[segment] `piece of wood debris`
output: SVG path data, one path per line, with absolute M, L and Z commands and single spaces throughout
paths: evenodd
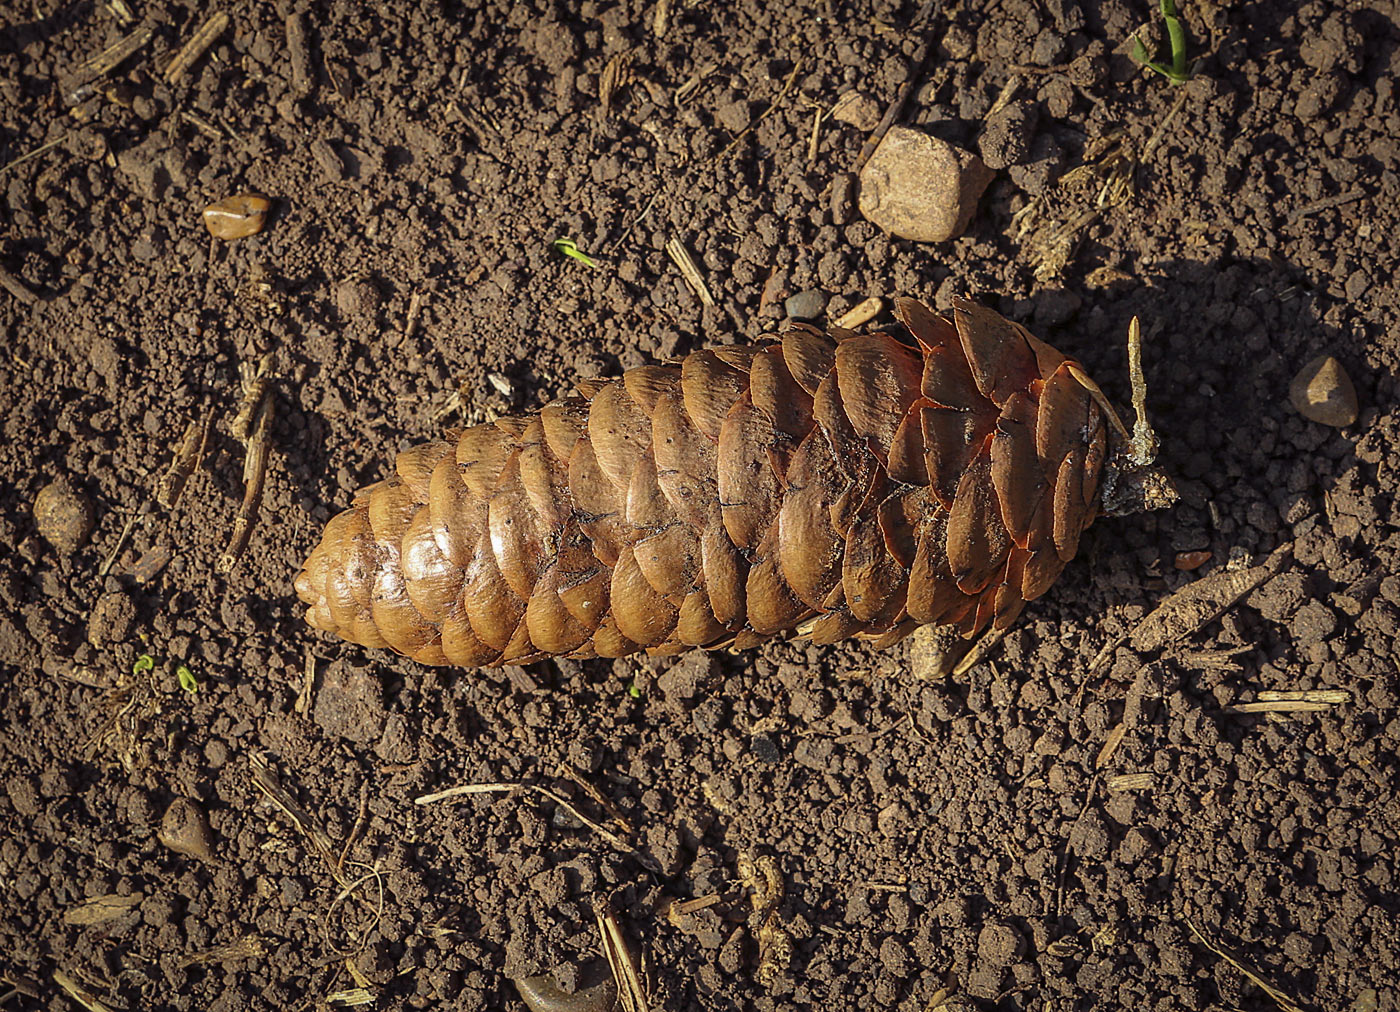
M 145 898 L 142 892 L 137 891 L 127 895 L 109 894 L 93 897 L 65 911 L 63 915 L 64 924 L 80 926 L 89 926 L 102 923 L 130 912 L 136 908 Z
M 658 40 L 665 36 L 669 23 L 671 7 L 670 0 L 658 0 L 653 9 L 651 21 L 651 31 Z
M 675 90 L 673 97 L 673 102 L 676 107 L 680 107 L 692 98 L 706 78 L 715 72 L 718 68 L 718 63 L 708 62 L 702 66 Z
M 415 290 L 411 294 L 401 341 L 406 342 L 412 338 L 416 332 L 418 326 L 421 310 L 426 297 L 420 290 Z
M 1244 597 L 1284 570 L 1292 562 L 1291 545 L 1277 550 L 1261 565 L 1236 570 L 1220 569 L 1189 583 L 1170 596 L 1134 628 L 1107 643 L 1089 665 L 1090 674 L 1099 671 L 1108 663 L 1117 647 L 1127 641 L 1136 652 L 1152 653 L 1180 644 L 1217 619 Z
M 882 310 L 884 306 L 883 299 L 877 296 L 871 296 L 858 303 L 840 316 L 835 322 L 836 326 L 843 329 L 853 329 L 862 325 L 875 318 Z
M 255 933 L 250 933 L 233 942 L 197 952 L 183 958 L 180 962 L 180 967 L 186 967 L 216 963 L 223 964 L 249 958 L 262 958 L 266 953 L 266 946 L 261 936 Z
M 673 900 L 669 908 L 671 914 L 682 916 L 691 914 L 715 905 L 721 901 L 721 894 L 716 892 L 686 900 Z
M 178 502 L 189 479 L 206 449 L 209 429 L 213 415 L 212 410 L 207 410 L 202 417 L 189 422 L 169 467 L 157 486 L 155 498 L 163 508 L 172 509 Z
M 204 53 L 210 48 L 218 37 L 226 30 L 230 23 L 230 17 L 225 11 L 219 11 L 210 17 L 181 48 L 165 71 L 164 76 L 167 83 L 176 83 Z
M 608 60 L 600 77 L 598 86 L 599 118 L 604 120 L 611 114 L 613 101 L 618 92 L 632 82 L 634 75 L 632 69 L 633 51 L 627 50 L 616 54 Z
M 678 238 L 673 238 L 665 245 L 665 251 L 677 265 L 684 279 L 705 306 L 715 306 L 715 301 L 704 279 L 689 252 Z
M 107 73 L 138 52 L 154 38 L 155 32 L 153 27 L 141 27 L 128 34 L 109 47 L 80 65 L 79 70 L 82 75 L 88 77 L 99 77 Z
M 312 70 L 312 62 L 305 24 L 305 15 L 297 10 L 287 15 L 285 22 L 285 31 L 287 42 L 288 60 L 290 65 L 292 92 L 296 98 L 303 98 L 311 92 L 314 81 Z
M 316 658 L 312 647 L 308 644 L 306 651 L 302 684 L 294 705 L 294 713 L 304 716 L 311 711 L 316 669 Z

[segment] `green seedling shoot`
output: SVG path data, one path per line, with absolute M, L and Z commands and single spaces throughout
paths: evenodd
M 199 688 L 199 684 L 192 671 L 187 665 L 182 664 L 176 667 L 176 674 L 181 688 L 191 695 L 197 694 Z
M 141 654 L 134 663 L 132 671 L 133 675 L 140 675 L 152 671 L 155 663 L 153 657 L 148 654 Z
M 564 255 L 581 262 L 590 267 L 598 267 L 597 262 L 591 257 L 579 250 L 574 240 L 567 238 L 558 238 L 552 242 L 553 248 Z
M 1134 60 L 1163 76 L 1175 84 L 1185 83 L 1191 76 L 1186 54 L 1186 39 L 1184 26 L 1178 14 L 1174 0 L 1160 0 L 1160 8 L 1167 31 L 1171 53 L 1171 65 L 1151 59 L 1151 55 L 1139 37 L 1135 35 L 1131 55 Z

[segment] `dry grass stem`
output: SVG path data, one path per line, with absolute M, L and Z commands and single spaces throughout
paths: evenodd
M 566 810 L 583 824 L 597 833 L 616 847 L 627 852 L 635 852 L 633 847 L 610 830 L 586 816 L 567 800 L 555 792 L 539 784 L 498 782 L 490 783 L 461 785 L 438 792 L 414 798 L 414 804 L 425 805 L 462 796 L 489 793 L 507 793 L 519 790 L 533 792 L 545 797 Z
M 634 832 L 634 828 L 630 822 L 609 798 L 566 763 L 561 763 L 558 767 L 558 775 L 574 783 L 614 820 L 622 833 L 631 836 Z
M 980 637 L 972 647 L 955 666 L 953 670 L 953 676 L 958 679 L 986 657 L 1005 636 L 1008 630 L 1000 630 L 992 629 Z
M 67 140 L 70 135 L 68 131 L 53 140 L 47 142 L 34 150 L 14 159 L 0 167 L 0 174 L 36 158 Z M 9 290 L 14 294 L 13 288 Z M 17 296 L 23 300 L 23 296 Z
M 205 22 L 178 52 L 166 70 L 164 76 L 167 83 L 176 83 L 188 70 L 213 44 L 218 37 L 230 25 L 230 16 L 225 12 L 221 11 L 216 13 Z
M 685 280 L 705 306 L 715 306 L 715 301 L 704 279 L 690 254 L 678 238 L 673 238 L 666 244 L 665 251 L 676 264 Z
M 52 975 L 54 982 L 74 1000 L 91 1012 L 115 1012 L 115 1010 L 85 988 L 66 972 L 61 970 L 55 970 Z
M 1119 792 L 1149 789 L 1155 785 L 1155 774 L 1150 772 L 1139 772 L 1113 776 L 1106 779 L 1106 788 L 1112 792 Z
M 922 39 L 910 62 L 910 72 L 874 130 L 864 143 L 851 170 L 858 174 L 868 161 L 900 113 L 922 78 L 925 65 L 930 52 L 930 41 L 942 35 L 928 30 L 925 23 L 942 5 L 942 0 L 926 0 L 911 20 L 910 26 Z
M 132 513 L 127 519 L 114 546 L 105 559 L 99 570 L 99 576 L 105 579 L 110 571 L 127 540 L 131 531 L 138 519 L 138 514 Z
M 268 432 L 270 420 L 270 398 L 264 398 L 258 410 L 252 434 L 247 443 L 244 471 L 245 492 L 227 548 L 218 560 L 217 568 L 222 574 L 231 572 L 246 549 L 261 502 L 270 452 Z
M 346 878 L 338 866 L 329 838 L 320 828 L 313 817 L 287 792 L 272 769 L 265 755 L 255 751 L 249 758 L 254 783 L 272 803 L 290 819 L 294 827 L 307 841 L 311 848 L 324 862 L 337 882 L 344 887 Z
M 623 1012 L 649 1012 L 649 1006 L 635 959 L 611 909 L 605 906 L 596 912 L 602 946 L 617 985 L 618 997 Z
M 1202 932 L 1195 925 L 1189 918 L 1185 922 L 1192 934 L 1202 946 L 1234 967 L 1270 998 L 1284 1012 L 1303 1012 L 1300 1006 L 1284 993 L 1275 988 L 1260 976 L 1249 968 L 1228 950 L 1212 941 Z
M 759 123 L 782 104 L 793 87 L 803 66 L 803 62 L 800 58 L 795 63 L 779 94 L 774 101 L 735 136 L 731 141 L 719 154 L 715 156 L 714 161 L 719 161 L 737 146 L 741 139 L 754 130 Z

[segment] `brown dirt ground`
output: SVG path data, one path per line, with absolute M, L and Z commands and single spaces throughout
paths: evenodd
M 950 0 L 917 28 L 913 3 L 504 2 L 482 7 L 233 2 L 230 26 L 182 79 L 166 84 L 164 66 L 213 8 L 170 0 L 99 3 L 12 3 L 0 22 L 0 165 L 57 143 L 0 174 L 0 264 L 17 283 L 1 291 L 0 511 L 0 940 L 3 1007 L 71 1009 L 55 970 L 117 1009 L 304 1009 L 358 984 L 383 1008 L 518 1009 L 511 977 L 553 968 L 568 987 L 598 948 L 593 905 L 606 898 L 649 967 L 654 1008 L 926 1008 L 941 988 L 984 1009 L 1272 1008 L 1253 980 L 1193 937 L 1188 921 L 1305 1008 L 1394 1009 L 1400 1002 L 1397 442 L 1400 31 L 1395 2 L 1185 4 L 1200 74 L 1182 89 L 1136 69 L 1125 51 L 1153 5 L 1115 0 Z M 757 651 L 469 673 L 435 670 L 321 639 L 304 626 L 290 582 L 322 523 L 401 448 L 450 424 L 537 405 L 584 377 L 774 330 L 788 293 L 821 289 L 831 317 L 868 295 L 973 293 L 1082 359 L 1118 401 L 1127 399 L 1122 337 L 1133 314 L 1144 319 L 1152 410 L 1185 499 L 1173 512 L 1095 524 L 1077 561 L 988 659 L 955 683 L 915 680 L 908 651 L 776 644 Z M 852 86 L 886 106 L 911 73 L 919 79 L 900 120 L 1017 160 L 994 181 L 967 236 L 940 248 L 892 240 L 852 213 L 842 182 L 866 135 L 827 118 L 811 151 L 813 119 Z M 1183 583 L 1282 548 L 1291 559 L 1278 577 L 1165 653 L 1113 650 L 1105 677 L 1090 677 L 1089 661 Z M 276 378 L 267 499 L 249 550 L 230 576 L 215 572 L 242 495 L 242 448 L 229 434 L 243 364 L 272 352 Z M 1285 396 L 1297 367 L 1326 349 L 1356 378 L 1362 419 L 1340 431 L 1300 419 Z M 609 817 L 560 767 L 595 786 L 635 830 L 617 847 L 539 794 L 489 794 L 418 806 L 415 797 L 465 782 L 530 781 L 552 786 L 592 820 Z M 95 506 L 96 532 L 74 551 L 41 540 L 30 507 L 41 487 L 65 474 Z M 760 967 L 758 932 L 739 870 L 743 858 L 771 859 L 785 886 L 774 922 L 792 943 L 788 959 Z M 1105 206 L 1058 250 L 1045 237 L 1095 204 L 1103 175 L 1069 174 L 1116 137 L 1141 157 L 1125 200 Z M 199 208 L 245 188 L 274 197 L 276 216 L 257 238 L 211 242 Z M 160 509 L 152 495 L 187 422 L 209 407 L 218 417 L 204 459 L 175 509 Z M 159 842 L 161 816 L 175 797 L 195 800 L 212 823 L 212 857 L 186 857 Z M 1348 703 L 1276 720 L 1229 709 L 1267 689 L 1345 689 Z M 329 843 L 325 860 L 253 781 L 263 760 Z M 79 66 L 143 23 L 147 45 L 94 85 Z M 717 303 L 702 308 L 662 250 L 676 236 L 695 254 Z M 633 76 L 601 115 L 600 76 L 624 52 Z M 600 257 L 592 270 L 551 250 L 559 235 Z M 669 902 L 716 893 L 714 907 L 668 918 Z M 1204 569 L 1182 574 L 1172 560 L 1189 549 L 1213 553 Z M 983 120 L 1012 83 L 1014 113 Z M 180 662 L 199 680 L 193 696 L 176 684 Z M 1118 726 L 1127 731 L 1106 765 L 1098 756 Z

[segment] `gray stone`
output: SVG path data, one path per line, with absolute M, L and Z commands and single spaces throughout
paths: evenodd
M 790 319 L 803 320 L 813 320 L 819 318 L 825 309 L 827 297 L 822 291 L 810 289 L 796 293 L 785 300 L 784 307 L 786 314 Z

